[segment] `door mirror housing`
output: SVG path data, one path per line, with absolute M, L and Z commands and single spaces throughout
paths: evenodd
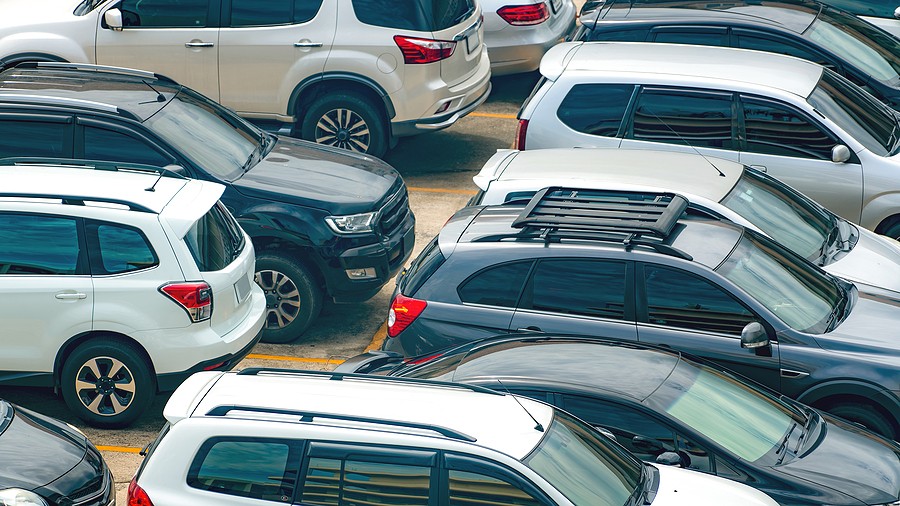
M 104 20 L 106 27 L 115 31 L 122 31 L 123 27 L 122 12 L 117 8 L 112 8 L 107 10 L 104 14 Z
M 848 161 L 851 156 L 851 152 L 847 146 L 842 144 L 837 144 L 832 149 L 832 161 L 835 163 L 843 163 Z
M 758 322 L 750 322 L 742 329 L 741 336 L 741 348 L 754 349 L 764 347 L 769 345 L 769 341 L 767 333 L 764 327 Z
M 686 464 L 679 453 L 673 452 L 665 452 L 656 457 L 656 463 L 671 466 L 686 467 Z

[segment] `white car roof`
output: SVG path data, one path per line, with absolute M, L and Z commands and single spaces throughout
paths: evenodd
M 810 95 L 821 76 L 824 68 L 811 62 L 794 57 L 772 53 L 734 48 L 678 44 L 619 42 L 569 42 L 556 45 L 545 54 L 541 62 L 540 71 L 545 77 L 554 80 L 564 72 L 578 71 L 623 74 L 641 74 L 682 76 L 719 81 L 728 80 L 782 90 L 803 97 Z
M 165 405 L 163 416 L 172 424 L 188 418 L 200 417 L 210 420 L 209 411 L 221 406 L 237 406 L 289 411 L 320 413 L 445 427 L 472 437 L 477 445 L 500 451 L 519 460 L 527 455 L 543 437 L 544 432 L 535 429 L 536 421 L 548 428 L 554 410 L 549 406 L 532 400 L 504 394 L 477 392 L 461 385 L 432 385 L 375 376 L 355 377 L 320 372 L 298 371 L 285 372 L 266 371 L 253 374 L 210 372 L 196 373 L 180 386 Z M 341 422 L 323 416 L 329 426 L 360 429 L 360 423 Z M 381 430 L 405 431 L 400 425 L 380 424 Z M 266 419 L 263 412 L 258 417 L 239 410 L 241 418 Z M 421 437 L 423 430 L 408 429 L 410 434 Z M 333 380 L 339 376 L 344 377 L 339 381 Z
M 546 186 L 577 186 L 582 182 L 586 188 L 595 188 L 599 185 L 611 189 L 654 189 L 671 192 L 692 194 L 716 202 L 721 201 L 734 187 L 744 172 L 744 166 L 736 162 L 698 154 L 649 150 L 602 148 L 561 148 L 519 151 L 513 150 L 499 150 L 473 179 L 482 190 L 487 190 L 492 181 L 500 182 L 503 188 L 526 188 L 539 189 Z

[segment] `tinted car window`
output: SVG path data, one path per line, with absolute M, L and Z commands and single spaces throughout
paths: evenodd
M 92 271 L 95 274 L 118 274 L 152 267 L 158 264 L 158 258 L 142 233 L 136 228 L 121 225 L 92 221 L 88 221 L 86 225 Z
M 831 151 L 836 142 L 833 137 L 808 120 L 798 112 L 780 104 L 741 97 L 746 135 L 747 151 L 757 153 L 826 160 L 831 160 Z
M 857 15 L 893 18 L 895 9 L 900 6 L 897 2 L 892 2 L 885 0 L 825 0 L 824 3 L 843 9 Z
M 653 38 L 655 42 L 703 45 L 718 46 L 726 46 L 726 35 L 727 33 L 725 29 L 717 30 L 712 30 L 697 28 L 692 30 L 680 29 L 668 29 L 662 28 L 654 31 Z
M 79 273 L 78 264 L 80 252 L 76 220 L 62 217 L 26 215 L 22 214 L 0 213 L 0 275 L 70 275 Z
M 195 488 L 225 494 L 279 502 L 289 501 L 293 493 L 296 469 L 292 469 L 291 462 L 297 460 L 296 453 L 291 459 L 293 443 L 279 440 L 234 440 L 218 438 L 207 442 L 202 446 L 190 468 L 187 479 L 188 485 Z
M 478 504 L 492 504 L 534 506 L 543 504 L 523 490 L 506 481 L 479 473 L 454 470 L 448 470 L 449 484 L 449 505 Z
M 741 48 L 783 54 L 796 57 L 834 68 L 834 64 L 819 53 L 803 47 L 799 45 L 781 37 L 768 36 L 763 33 L 735 31 L 736 43 L 736 47 Z
M 169 165 L 173 160 L 145 142 L 120 132 L 106 129 L 84 126 L 84 158 L 92 160 L 123 161 L 159 166 Z
M 900 40 L 888 33 L 855 16 L 836 9 L 825 7 L 817 18 L 804 33 L 804 37 L 814 42 L 840 56 L 843 60 L 851 63 L 873 78 L 892 87 L 896 87 L 900 81 Z
M 696 147 L 705 147 L 725 149 L 733 149 L 732 132 L 732 101 L 730 95 L 689 93 L 671 90 L 645 89 L 639 96 L 633 119 L 632 138 L 640 140 L 678 144 L 686 144 Z
M 564 124 L 577 131 L 593 135 L 612 137 L 617 136 L 621 124 L 635 87 L 631 85 L 611 84 L 580 84 L 574 86 L 563 100 L 557 112 L 558 117 Z
M 634 42 L 642 42 L 646 40 L 648 35 L 649 29 L 631 29 L 611 30 L 595 29 L 593 30 L 586 30 L 584 35 L 583 40 L 598 41 L 611 41 Z
M 440 250 L 437 236 L 424 248 L 422 253 L 418 256 L 407 270 L 403 278 L 402 283 L 403 293 L 410 295 L 414 295 L 422 285 L 443 263 L 445 259 Z
M 232 0 L 231 21 L 231 26 L 235 27 L 244 26 L 259 26 L 301 23 L 311 20 L 316 14 L 322 4 L 322 0 Z
M 528 261 L 505 264 L 482 271 L 478 273 L 463 284 L 458 291 L 460 299 L 465 303 L 489 305 L 507 307 L 515 307 L 522 289 L 526 277 L 533 262 Z
M 124 27 L 207 27 L 207 16 L 209 5 L 209 0 L 122 0 L 120 9 L 122 13 Z
M 720 288 L 701 278 L 684 272 L 657 266 L 646 265 L 644 271 L 648 318 L 650 323 L 679 328 L 729 334 L 738 337 L 746 324 L 755 320 L 754 315 Z
M 530 283 L 530 299 L 527 292 L 520 305 L 524 308 L 557 313 L 607 318 L 620 320 L 625 318 L 626 263 L 622 262 L 585 260 L 540 260 Z
M 191 227 L 184 238 L 200 271 L 218 271 L 229 265 L 242 251 L 244 244 L 244 238 L 237 224 L 221 203 L 217 204 Z
M 0 157 L 64 157 L 70 154 L 64 151 L 65 137 L 72 134 L 64 122 L 50 122 L 22 120 L 17 118 L 13 120 L 0 119 Z
M 675 445 L 675 435 L 671 429 L 663 425 L 645 413 L 619 404 L 579 395 L 563 395 L 563 409 L 573 414 L 592 425 L 604 427 L 614 434 L 619 443 L 643 460 L 652 460 L 662 451 L 651 451 L 648 447 L 634 441 L 635 436 L 639 436 L 660 442 L 666 451 L 674 451 Z
M 427 506 L 429 502 L 431 467 L 421 466 L 312 457 L 308 460 L 300 500 L 302 504 L 325 506 L 354 505 L 395 505 L 398 497 L 403 497 L 403 504 L 409 506 Z
M 357 18 L 364 23 L 383 27 L 405 29 L 419 31 L 433 31 L 442 30 L 458 24 L 468 17 L 474 9 L 474 0 L 353 0 L 352 2 Z

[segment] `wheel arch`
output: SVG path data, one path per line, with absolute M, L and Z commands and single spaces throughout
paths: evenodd
M 33 61 L 36 62 L 68 62 L 65 58 L 54 54 L 41 52 L 22 52 L 13 54 L 0 58 L 0 70 L 16 65 L 20 63 Z
M 361 75 L 352 73 L 340 73 L 336 72 L 311 77 L 304 80 L 295 87 L 288 102 L 288 114 L 293 113 L 298 121 L 308 104 L 324 90 L 331 92 L 338 90 L 353 91 L 364 95 L 373 100 L 376 104 L 381 104 L 381 111 L 387 121 L 396 116 L 396 111 L 388 93 L 376 82 L 371 79 Z
M 861 380 L 844 380 L 840 381 L 832 381 L 821 383 L 809 389 L 799 396 L 796 400 L 809 405 L 825 409 L 836 404 L 853 400 L 867 404 L 873 404 L 884 411 L 893 418 L 894 425 L 898 426 L 900 419 L 900 400 L 887 389 Z
M 120 333 L 109 331 L 93 331 L 70 338 L 64 345 L 60 347 L 54 360 L 53 373 L 53 383 L 54 391 L 58 391 L 61 385 L 61 381 L 62 371 L 66 360 L 79 346 L 96 339 L 104 339 L 121 342 L 127 342 L 135 347 L 147 364 L 155 385 L 156 390 L 158 391 L 158 385 L 156 379 L 157 374 L 151 358 L 144 347 L 138 342 L 129 336 Z

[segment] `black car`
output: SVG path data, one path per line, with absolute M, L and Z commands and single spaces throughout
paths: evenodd
M 594 335 L 666 346 L 706 358 L 800 401 L 862 424 L 893 439 L 900 437 L 900 347 L 893 336 L 900 317 L 900 303 L 895 292 L 863 292 L 853 284 L 832 276 L 763 235 L 730 223 L 694 215 L 687 200 L 681 195 L 602 191 L 553 187 L 540 190 L 527 204 L 513 203 L 499 206 L 469 207 L 457 212 L 400 277 L 390 308 L 384 349 L 414 357 L 496 334 L 526 331 Z
M 184 176 L 219 182 L 227 187 L 221 199 L 252 238 L 257 256 L 257 281 L 267 294 L 268 310 L 264 342 L 285 342 L 297 339 L 317 316 L 324 296 L 341 303 L 370 299 L 400 270 L 413 250 L 415 219 L 409 207 L 407 189 L 400 175 L 389 165 L 374 157 L 266 133 L 218 104 L 164 76 L 143 71 L 64 63 L 25 63 L 0 72 L 0 157 L 32 157 L 112 161 L 174 167 Z
M 612 434 L 618 442 L 642 459 L 677 465 L 746 483 L 767 493 L 782 505 L 871 505 L 894 504 L 900 496 L 900 445 L 791 400 L 777 397 L 721 369 L 697 362 L 676 352 L 629 343 L 591 338 L 519 335 L 490 338 L 466 344 L 421 360 L 406 363 L 396 354 L 372 352 L 352 358 L 337 368 L 338 372 L 365 372 L 412 378 L 461 382 L 534 398 L 555 405 Z
M 900 109 L 900 40 L 875 26 L 848 12 L 811 0 L 742 0 L 717 3 L 701 0 L 608 0 L 604 2 L 586 2 L 580 18 L 581 26 L 574 36 L 575 40 L 600 41 L 660 42 L 732 47 L 786 54 L 815 62 L 836 71 L 895 109 Z
M 107 506 L 115 503 L 115 490 L 113 476 L 99 452 L 83 434 L 63 422 L 20 407 L 0 399 L 0 504 L 47 506 Z

